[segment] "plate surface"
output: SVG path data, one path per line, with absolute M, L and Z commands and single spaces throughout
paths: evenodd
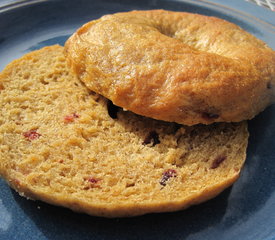
M 89 239 L 186 239 L 190 240 L 209 239 L 229 240 L 233 239 L 250 240 L 268 240 L 275 239 L 275 108 L 273 104 L 249 123 L 250 137 L 246 164 L 239 180 L 231 187 L 214 199 L 200 205 L 175 213 L 151 214 L 139 217 L 126 219 L 106 219 L 74 213 L 69 210 L 39 202 L 31 201 L 21 197 L 7 186 L 4 181 L 0 179 L 0 240 L 13 240 L 80 239 L 84 240 Z M 13 4 L 0 8 L 0 71 L 10 61 L 28 52 L 41 47 L 58 43 L 62 45 L 71 34 L 82 24 L 105 14 L 136 9 L 151 9 L 160 8 L 171 10 L 193 12 L 220 17 L 235 23 L 266 42 L 270 46 L 275 50 L 275 18 L 272 12 L 241 0 L 223 1 L 217 1 L 213 4 L 207 1 L 153 0 L 141 0 L 137 1 L 125 0 L 105 0 L 101 1 L 91 0 L 38 0 L 17 4 Z

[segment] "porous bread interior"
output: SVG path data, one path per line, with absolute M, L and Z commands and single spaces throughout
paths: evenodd
M 187 207 L 213 197 L 236 180 L 244 162 L 248 135 L 245 122 L 232 124 L 223 123 L 206 126 L 187 127 L 171 123 L 163 122 L 139 116 L 127 111 L 119 110 L 117 119 L 113 119 L 108 115 L 106 99 L 90 91 L 68 71 L 63 53 L 63 47 L 51 46 L 31 53 L 7 66 L 0 76 L 0 102 L 1 106 L 0 117 L 0 175 L 22 195 L 90 214 L 109 217 L 132 216 L 153 212 L 173 211 Z M 160 144 L 142 144 L 150 131 L 158 132 Z M 176 175 L 168 179 L 165 186 L 160 184 L 164 172 L 170 169 L 176 170 Z M 30 130 L 34 130 L 41 135 L 32 141 L 23 135 Z M 212 168 L 213 162 L 219 157 L 227 157 L 217 168 Z

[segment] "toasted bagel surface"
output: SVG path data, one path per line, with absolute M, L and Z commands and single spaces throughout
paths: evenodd
M 117 105 L 141 115 L 157 119 L 191 125 L 200 123 L 207 124 L 214 122 L 234 122 L 252 118 L 274 100 L 275 76 L 275 52 L 264 43 L 234 24 L 221 19 L 196 14 L 158 10 L 136 11 L 103 16 L 102 18 L 90 22 L 81 27 L 65 44 L 66 53 L 70 66 L 77 75 L 90 89 L 101 94 L 110 99 Z

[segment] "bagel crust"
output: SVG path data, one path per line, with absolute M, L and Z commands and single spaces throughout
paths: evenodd
M 148 11 L 135 11 L 103 16 L 99 19 L 89 22 L 76 31 L 68 40 L 65 45 L 65 52 L 69 65 L 87 87 L 113 101 L 114 104 L 141 115 L 161 120 L 175 122 L 187 125 L 192 125 L 201 123 L 208 124 L 215 122 L 236 122 L 252 118 L 275 100 L 275 52 L 264 43 L 234 24 L 218 18 L 183 12 L 174 12 L 162 10 L 150 10 Z

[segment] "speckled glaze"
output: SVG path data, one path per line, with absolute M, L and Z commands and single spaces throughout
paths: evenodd
M 275 121 L 275 106 L 273 105 L 249 122 L 250 135 L 247 160 L 240 179 L 231 187 L 214 199 L 181 212 L 160 214 L 153 214 L 127 219 L 105 219 L 74 213 L 69 210 L 39 202 L 34 202 L 21 197 L 7 186 L 4 181 L 0 179 L 0 240 L 14 240 L 81 239 L 177 239 L 198 240 L 202 239 L 241 240 L 270 240 L 275 239 Z M 225 1 L 215 1 L 215 5 L 207 1 L 144 0 L 139 1 L 123 0 L 106 0 L 102 1 L 88 0 L 50 0 L 46 1 L 40 0 L 0 8 L 0 70 L 12 60 L 32 50 L 57 43 L 63 44 L 66 40 L 79 26 L 88 21 L 99 17 L 104 14 L 137 9 L 148 9 L 161 8 L 169 10 L 187 11 L 220 17 L 235 23 L 266 42 L 275 50 L 275 22 L 274 13 L 266 9 L 260 8 L 250 3 L 239 0 Z

